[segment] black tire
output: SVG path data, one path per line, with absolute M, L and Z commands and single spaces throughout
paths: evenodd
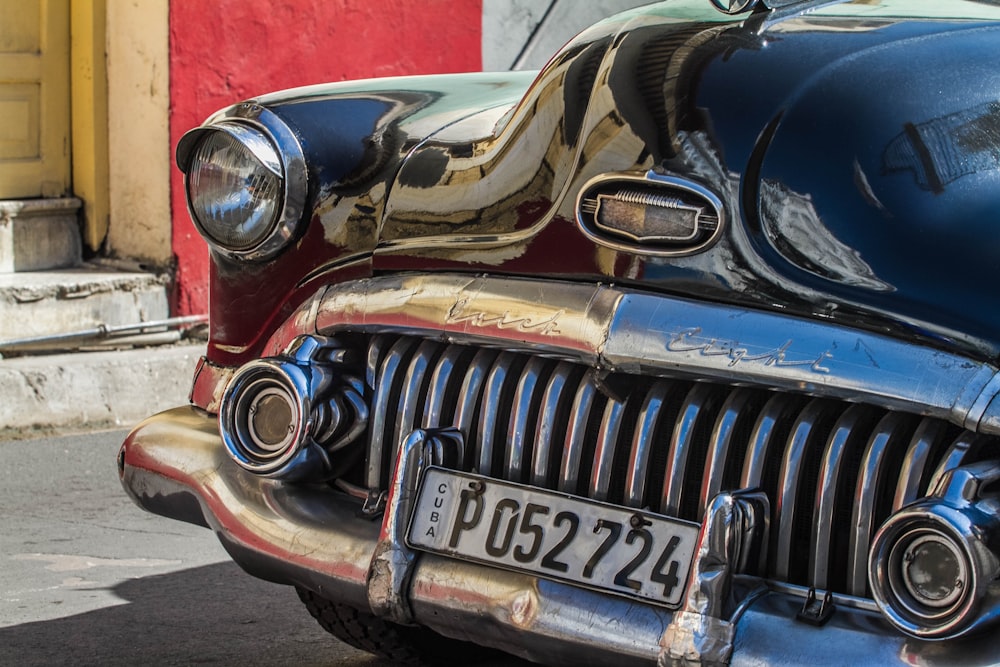
M 417 626 L 403 626 L 377 617 L 365 611 L 332 601 L 308 590 L 296 586 L 297 594 L 310 613 L 325 630 L 343 642 L 353 647 L 389 660 L 398 665 L 446 665 L 467 664 L 489 658 L 495 651 L 470 643 L 443 637 L 429 629 Z

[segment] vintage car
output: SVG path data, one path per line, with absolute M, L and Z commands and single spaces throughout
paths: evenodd
M 585 664 L 987 664 L 1000 656 L 995 636 L 1000 603 L 1000 290 L 1000 8 L 985 2 L 677 0 L 633 10 L 599 23 L 572 40 L 539 72 L 431 76 L 341 83 L 270 94 L 221 110 L 176 147 L 193 219 L 211 249 L 211 334 L 187 405 L 149 418 L 128 436 L 118 461 L 123 486 L 143 509 L 213 529 L 235 561 L 254 576 L 295 587 L 308 610 L 334 636 L 396 660 L 464 662 L 491 646 L 537 662 Z

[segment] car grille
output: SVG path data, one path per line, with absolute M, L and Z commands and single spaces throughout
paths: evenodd
M 375 336 L 368 349 L 368 383 L 374 390 L 368 454 L 368 488 L 385 489 L 401 439 L 415 428 L 458 426 L 467 441 L 458 466 L 463 470 L 700 522 L 709 499 L 722 490 L 763 488 L 772 504 L 767 552 L 756 573 L 777 581 L 867 598 L 866 564 L 872 535 L 893 511 L 927 494 L 947 468 L 981 459 L 992 437 L 978 435 L 940 420 L 844 401 L 757 388 L 620 374 L 606 375 L 577 363 L 500 349 L 467 346 L 409 337 Z

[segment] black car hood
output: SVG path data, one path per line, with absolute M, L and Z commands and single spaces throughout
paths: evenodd
M 940 346 L 994 358 L 1000 348 L 1000 301 L 990 279 L 1000 263 L 1000 239 L 994 230 L 994 212 L 1000 208 L 1000 71 L 986 54 L 1000 53 L 999 25 L 962 20 L 925 20 L 808 15 L 763 28 L 754 19 L 743 23 L 671 19 L 670 3 L 601 24 L 571 43 L 543 71 L 501 133 L 473 140 L 461 137 L 461 124 L 413 149 L 392 188 L 375 263 L 376 270 L 471 268 L 516 274 L 543 273 L 575 279 L 612 279 L 650 289 L 840 321 L 882 331 L 915 333 Z M 666 258 L 589 242 L 578 230 L 578 194 L 595 178 L 646 173 L 688 179 L 714 192 L 724 204 L 729 223 L 717 244 L 696 255 Z

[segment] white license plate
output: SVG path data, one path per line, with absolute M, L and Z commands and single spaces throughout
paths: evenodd
M 699 525 L 646 512 L 475 475 L 431 467 L 425 472 L 410 522 L 407 543 L 414 548 L 571 582 L 676 607 L 680 604 L 699 533 Z

